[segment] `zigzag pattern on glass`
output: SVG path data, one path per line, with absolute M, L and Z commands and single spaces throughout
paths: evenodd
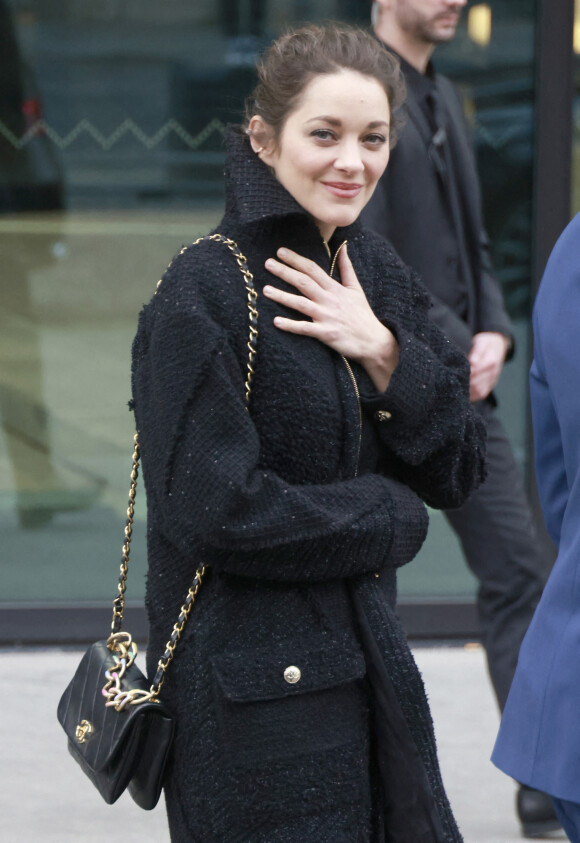
M 148 135 L 133 119 L 127 118 L 108 136 L 99 131 L 90 120 L 83 118 L 67 135 L 61 135 L 44 120 L 37 121 L 19 138 L 0 120 L 0 136 L 4 137 L 15 149 L 22 149 L 38 134 L 44 134 L 58 147 L 63 150 L 69 147 L 83 134 L 87 134 L 105 151 L 109 150 L 127 135 L 134 136 L 147 150 L 152 150 L 171 133 L 176 134 L 186 146 L 193 150 L 197 149 L 215 132 L 224 133 L 225 125 L 217 118 L 212 119 L 201 132 L 193 136 L 175 119 L 169 119 L 154 135 Z

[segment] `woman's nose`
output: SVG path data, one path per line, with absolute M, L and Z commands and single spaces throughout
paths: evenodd
M 346 144 L 342 145 L 335 160 L 335 167 L 340 170 L 344 170 L 350 172 L 359 172 L 363 170 L 364 166 L 358 144 Z

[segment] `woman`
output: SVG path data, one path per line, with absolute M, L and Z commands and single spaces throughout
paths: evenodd
M 143 311 L 134 347 L 133 378 L 135 406 L 148 499 L 150 670 L 162 651 L 182 598 L 200 563 L 210 566 L 162 692 L 177 719 L 177 732 L 165 789 L 172 841 L 393 841 L 411 843 L 460 840 L 440 779 L 429 711 L 421 681 L 394 612 L 396 568 L 414 558 L 427 532 L 426 502 L 437 507 L 459 506 L 482 479 L 484 431 L 468 406 L 468 363 L 428 320 L 428 296 L 383 240 L 361 229 L 356 221 L 387 163 L 399 88 L 398 66 L 369 34 L 352 29 L 307 27 L 279 38 L 264 57 L 244 130 L 229 132 L 225 215 L 217 230 L 236 241 L 248 260 L 258 294 L 259 334 L 249 414 L 244 403 L 248 321 L 245 289 L 236 262 L 221 244 L 204 241 L 183 251 L 171 265 L 153 301 Z
M 578 702 L 580 698 L 580 671 L 578 665 L 580 646 L 580 581 L 579 577 L 580 543 L 580 371 L 577 354 L 580 301 L 580 215 L 576 215 L 561 235 L 548 262 L 534 306 L 534 358 L 530 373 L 530 390 L 538 487 L 547 530 L 558 548 L 558 556 L 523 643 L 492 759 L 498 767 L 524 784 L 545 791 L 552 796 L 558 818 L 573 843 L 580 843 L 580 730 L 578 724 Z

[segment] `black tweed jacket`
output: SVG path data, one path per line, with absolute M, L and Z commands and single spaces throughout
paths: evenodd
M 133 396 L 147 493 L 149 570 L 146 601 L 150 622 L 149 668 L 153 672 L 195 571 L 201 562 L 211 566 L 164 686 L 164 696 L 179 721 L 166 790 L 172 841 L 365 841 L 389 839 L 401 843 L 460 840 L 440 781 L 431 722 L 422 683 L 393 610 L 396 568 L 414 558 L 428 530 L 425 502 L 435 507 L 458 507 L 483 478 L 484 429 L 468 405 L 468 362 L 428 319 L 429 298 L 422 286 L 381 238 L 354 225 L 334 233 L 331 252 L 343 241 L 375 313 L 397 335 L 401 359 L 385 394 L 378 394 L 362 369 L 354 365 L 356 390 L 344 359 L 316 340 L 280 332 L 271 322 L 281 308 L 258 294 L 259 326 L 257 367 L 249 414 L 244 407 L 247 329 L 246 293 L 236 261 L 223 245 L 205 241 L 183 251 L 170 266 L 156 296 L 142 311 L 133 351 Z M 329 254 L 314 223 L 252 152 L 244 136 L 229 133 L 226 212 L 217 230 L 235 240 L 248 259 L 258 293 L 271 279 L 263 264 L 283 244 L 329 268 Z M 382 794 L 373 767 L 372 725 L 379 709 L 369 671 L 369 645 L 387 672 L 388 691 L 416 750 L 416 780 L 424 779 L 436 803 L 438 832 L 414 831 L 408 801 Z M 371 432 L 374 471 L 359 472 L 362 416 Z M 380 817 L 403 814 L 403 832 L 385 838 Z M 300 681 L 289 684 L 283 673 L 290 664 L 300 668 Z

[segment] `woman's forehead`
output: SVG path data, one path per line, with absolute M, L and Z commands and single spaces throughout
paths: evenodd
M 354 109 L 358 111 L 376 112 L 375 121 L 388 120 L 389 110 L 388 97 L 381 83 L 373 77 L 364 75 L 354 70 L 343 69 L 331 74 L 319 74 L 311 78 L 305 86 L 299 99 L 290 115 L 297 114 L 304 116 L 311 111 L 320 111 L 320 115 L 340 121 Z

